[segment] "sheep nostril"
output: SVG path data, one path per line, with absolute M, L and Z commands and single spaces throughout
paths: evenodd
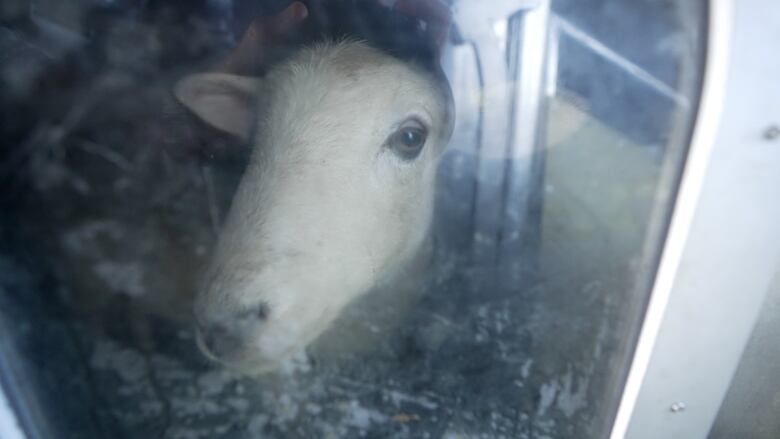
M 261 303 L 257 308 L 255 312 L 255 315 L 257 319 L 262 321 L 267 320 L 270 313 L 270 307 L 265 303 Z
M 220 324 L 213 324 L 203 332 L 203 342 L 208 352 L 217 357 L 222 357 L 227 356 L 237 351 L 241 346 L 241 339 L 237 335 L 224 325 Z

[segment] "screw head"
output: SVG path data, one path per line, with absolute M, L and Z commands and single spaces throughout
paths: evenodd
M 764 134 L 764 138 L 767 140 L 772 140 L 777 139 L 780 135 L 780 126 L 776 125 L 771 126 L 765 130 Z
M 681 401 L 673 403 L 670 407 L 670 411 L 673 413 L 678 413 L 684 411 L 686 407 L 685 403 Z

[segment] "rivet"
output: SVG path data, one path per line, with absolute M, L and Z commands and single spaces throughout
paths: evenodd
M 684 411 L 686 407 L 685 403 L 680 401 L 681 402 L 676 402 L 671 405 L 669 410 L 673 413 L 678 413 Z

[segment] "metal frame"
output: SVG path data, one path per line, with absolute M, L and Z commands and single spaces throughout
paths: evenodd
M 691 146 L 666 243 L 628 378 L 611 435 L 615 439 L 627 437 L 633 439 L 667 437 L 705 438 L 711 428 L 757 318 L 773 275 L 780 265 L 780 205 L 777 201 L 780 184 L 780 144 L 764 133 L 780 121 L 769 119 L 780 117 L 780 90 L 775 82 L 780 75 L 780 62 L 771 43 L 779 39 L 780 5 L 772 0 L 711 0 L 710 5 L 707 54 L 703 91 Z

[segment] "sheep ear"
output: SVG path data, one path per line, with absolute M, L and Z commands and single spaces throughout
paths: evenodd
M 188 76 L 179 81 L 174 88 L 174 93 L 178 100 L 205 122 L 220 130 L 230 133 L 244 140 L 248 140 L 254 119 L 255 107 L 261 81 L 259 78 L 241 76 L 223 73 L 201 73 Z

